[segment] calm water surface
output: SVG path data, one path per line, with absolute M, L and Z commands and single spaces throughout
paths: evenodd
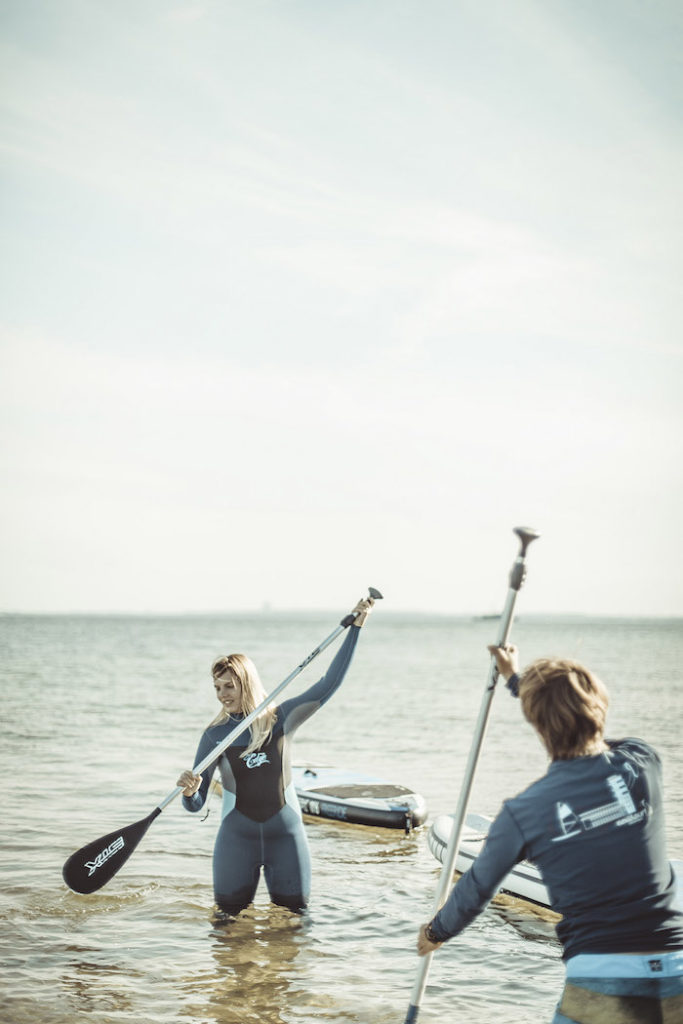
M 242 650 L 254 657 L 268 689 L 275 687 L 335 626 L 337 615 L 260 615 L 237 617 L 3 617 L 0 621 L 4 742 L 0 757 L 4 795 L 0 903 L 3 961 L 0 1019 L 12 1024 L 133 1024 L 247 1024 L 302 1024 L 334 1021 L 403 1024 L 417 965 L 414 943 L 418 924 L 429 917 L 441 867 L 428 852 L 425 828 L 411 835 L 324 822 L 307 822 L 314 872 L 310 912 L 301 919 L 270 906 L 263 888 L 252 908 L 227 927 L 213 919 L 210 857 L 220 812 L 217 798 L 206 821 L 187 814 L 177 800 L 158 818 L 129 862 L 107 886 L 89 897 L 73 894 L 62 884 L 61 867 L 68 855 L 89 840 L 144 816 L 173 789 L 179 770 L 190 766 L 199 735 L 215 711 L 208 668 L 216 654 Z M 354 662 L 341 691 L 297 734 L 296 759 L 364 769 L 412 787 L 426 797 L 431 817 L 454 809 L 487 674 L 486 644 L 495 640 L 496 621 L 401 617 L 378 606 L 361 637 Z M 680 621 L 519 619 L 513 630 L 524 660 L 554 652 L 581 658 L 601 675 L 612 692 L 609 735 L 639 735 L 656 745 L 664 759 L 669 856 L 683 857 L 681 724 L 683 625 Z M 509 900 L 494 906 L 434 957 L 419 1022 L 467 1020 L 471 1024 L 526 1024 L 550 1019 L 563 974 L 551 922 Z M 543 751 L 505 690 L 498 688 L 470 808 L 494 815 L 504 797 L 518 791 L 546 769 Z M 334 652 L 329 649 L 290 687 L 293 694 L 318 679 Z

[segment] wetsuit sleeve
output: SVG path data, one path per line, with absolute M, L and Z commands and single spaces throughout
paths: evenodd
M 202 782 L 197 792 L 190 797 L 182 796 L 182 803 L 186 810 L 193 812 L 199 811 L 203 806 L 206 800 L 208 791 L 215 769 L 217 761 L 215 762 L 202 772 Z M 202 735 L 193 764 L 193 766 L 198 764 L 209 754 L 211 750 L 216 744 L 210 737 L 209 729 Z
M 477 916 L 481 913 L 498 890 L 502 881 L 509 872 L 524 856 L 524 841 L 521 831 L 507 807 L 503 805 L 502 810 L 491 826 L 484 847 L 468 871 L 464 873 L 453 889 L 447 901 L 431 922 L 433 933 L 442 942 L 460 933 Z
M 297 697 L 285 701 L 280 705 L 283 721 L 284 734 L 290 734 L 294 731 L 316 711 L 325 704 L 340 686 L 349 667 L 361 629 L 357 626 L 351 625 L 343 642 L 324 676 L 316 683 Z

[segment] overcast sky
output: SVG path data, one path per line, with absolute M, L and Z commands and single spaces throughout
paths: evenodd
M 683 615 L 681 196 L 682 8 L 678 0 L 64 0 L 0 0 L 2 97 L 2 474 L 0 609 L 7 611 L 182 611 L 311 608 L 347 610 L 369 584 L 385 591 L 386 609 L 489 614 L 502 608 L 519 524 L 539 528 L 520 611 Z

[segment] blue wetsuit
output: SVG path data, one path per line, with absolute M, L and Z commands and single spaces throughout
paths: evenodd
M 291 778 L 291 739 L 297 728 L 325 703 L 339 687 L 350 664 L 361 628 L 351 625 L 343 642 L 324 676 L 299 696 L 284 701 L 276 708 L 277 715 L 270 739 L 245 759 L 240 756 L 251 741 L 249 729 L 238 737 L 218 759 L 223 791 L 223 817 L 214 848 L 213 865 L 215 902 L 227 913 L 236 914 L 254 899 L 262 866 L 272 902 L 300 912 L 306 907 L 310 891 L 310 856 L 297 796 Z M 230 721 L 207 728 L 200 740 L 194 764 L 201 762 L 244 716 L 234 715 Z M 203 773 L 200 789 L 190 798 L 182 797 L 187 810 L 196 812 L 204 805 L 215 768 L 215 763 Z

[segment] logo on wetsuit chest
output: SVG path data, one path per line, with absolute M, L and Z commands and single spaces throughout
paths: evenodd
M 256 768 L 266 763 L 270 763 L 266 753 L 261 751 L 262 752 L 254 752 L 248 755 L 244 760 L 246 767 L 251 768 Z

